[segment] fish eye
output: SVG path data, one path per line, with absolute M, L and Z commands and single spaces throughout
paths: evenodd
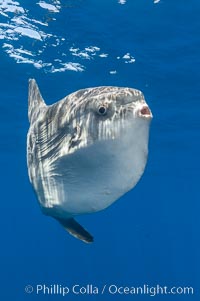
M 106 114 L 107 113 L 107 109 L 104 105 L 100 105 L 98 109 L 98 111 L 99 115 L 103 115 L 102 116 Z

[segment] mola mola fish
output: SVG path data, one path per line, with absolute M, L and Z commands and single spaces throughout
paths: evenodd
M 142 176 L 147 161 L 148 151 L 149 128 L 152 114 L 144 98 L 143 93 L 136 89 L 108 86 L 82 89 L 67 96 L 53 105 L 46 105 L 34 79 L 29 80 L 29 97 L 28 114 L 30 125 L 27 137 L 27 160 L 29 176 L 43 213 L 56 219 L 69 233 L 85 242 L 93 242 L 93 237 L 73 218 L 79 215 L 97 212 L 106 208 L 134 187 Z

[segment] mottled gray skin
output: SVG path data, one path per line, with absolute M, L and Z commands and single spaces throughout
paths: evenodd
M 152 115 L 144 99 L 142 92 L 131 88 L 109 87 L 102 87 L 83 89 L 69 95 L 60 101 L 50 106 L 45 105 L 34 79 L 29 82 L 29 115 L 30 127 L 27 139 L 27 154 L 29 177 L 44 213 L 57 219 L 72 235 L 87 242 L 93 241 L 90 235 L 79 225 L 74 221 L 73 217 L 80 214 L 96 212 L 109 206 L 127 191 L 133 188 L 143 173 L 146 163 L 148 151 L 148 141 L 149 125 Z M 100 114 L 99 108 L 103 106 L 106 110 L 106 114 Z

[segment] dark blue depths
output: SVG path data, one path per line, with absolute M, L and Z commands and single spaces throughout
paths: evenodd
M 50 31 L 60 36 L 64 36 L 81 49 L 90 45 L 101 47 L 110 55 L 104 61 L 98 57 L 92 60 L 78 61 L 86 67 L 84 72 L 67 71 L 54 73 L 35 68 L 30 64 L 18 64 L 1 49 L 0 88 L 0 126 L 1 212 L 0 224 L 1 234 L 0 261 L 0 290 L 1 300 L 90 300 L 91 296 L 95 300 L 144 300 L 152 298 L 148 295 L 82 295 L 46 295 L 26 294 L 24 290 L 25 286 L 38 284 L 71 286 L 75 284 L 85 285 L 90 284 L 101 287 L 105 284 L 115 284 L 121 286 L 176 286 L 193 286 L 195 295 L 155 296 L 155 300 L 200 300 L 200 223 L 199 214 L 200 158 L 200 137 L 199 98 L 200 62 L 199 21 L 200 5 L 199 1 L 168 1 L 162 0 L 158 3 L 141 0 L 134 1 L 128 0 L 123 6 L 115 1 L 87 1 L 77 1 L 77 5 L 70 6 L 61 11 L 56 22 L 49 25 Z M 30 77 L 36 78 L 47 103 L 53 103 L 71 92 L 84 87 L 103 85 L 131 86 L 142 90 L 152 110 L 154 117 L 151 127 L 148 164 L 143 177 L 136 187 L 107 210 L 93 215 L 80 217 L 79 221 L 95 236 L 95 244 L 86 245 L 68 235 L 53 219 L 43 216 L 38 205 L 27 176 L 26 157 L 26 135 L 28 127 L 27 112 L 27 82 Z M 115 58 L 131 52 L 135 59 L 134 64 L 125 63 Z M 50 44 L 43 55 L 51 62 L 52 52 Z M 34 15 L 41 14 L 41 10 L 35 6 L 29 7 Z M 116 70 L 117 74 L 109 74 L 110 70 Z

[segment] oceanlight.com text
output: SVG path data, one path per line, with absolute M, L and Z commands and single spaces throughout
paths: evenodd
M 76 284 L 69 286 L 70 285 L 52 284 L 38 284 L 34 286 L 30 285 L 25 286 L 25 291 L 27 294 L 46 295 L 59 295 L 64 297 L 68 295 L 124 295 L 122 296 L 129 295 L 147 295 L 153 297 L 159 295 L 194 295 L 194 288 L 190 286 L 162 286 L 158 284 L 154 286 L 146 284 L 139 286 L 131 286 L 112 284 L 105 284 L 101 285 L 87 284 L 84 285 Z

